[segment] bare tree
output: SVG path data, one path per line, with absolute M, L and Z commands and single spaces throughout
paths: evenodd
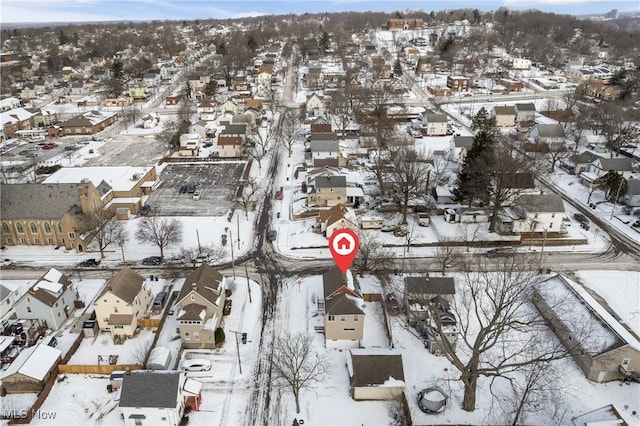
M 269 151 L 276 139 L 276 125 L 272 120 L 263 128 L 258 127 L 256 133 L 247 139 L 246 147 L 246 151 L 249 156 L 257 161 L 260 169 L 261 169 L 261 161 L 269 152 Z
M 183 238 L 183 224 L 177 219 L 169 219 L 156 216 L 152 216 L 141 220 L 135 233 L 136 240 L 141 243 L 149 243 L 154 244 L 160 248 L 160 256 L 164 258 L 164 249 L 169 246 L 181 243 Z
M 213 246 L 200 246 L 192 248 L 181 248 L 180 255 L 184 261 L 184 262 L 192 264 L 193 267 L 196 267 L 198 263 L 203 261 L 209 263 L 215 264 L 225 258 L 227 254 L 225 247 L 218 247 L 211 245 Z
M 499 266 L 487 263 L 485 259 L 473 260 L 474 264 L 464 265 L 464 269 L 468 271 L 473 267 L 476 272 L 464 272 L 451 308 L 458 321 L 459 336 L 457 346 L 447 339 L 442 339 L 443 353 L 458 371 L 464 387 L 463 410 L 473 412 L 476 408 L 476 394 L 479 377 L 507 377 L 515 372 L 521 371 L 527 366 L 536 366 L 567 356 L 567 350 L 558 339 L 548 339 L 548 329 L 544 320 L 530 305 L 533 288 L 540 280 L 533 259 L 523 256 L 504 260 Z M 446 327 L 440 319 L 438 310 L 428 304 L 437 334 L 443 335 Z
M 178 148 L 179 144 L 179 139 L 180 135 L 178 122 L 174 120 L 168 120 L 162 122 L 162 130 L 156 134 L 155 138 L 159 142 L 166 145 L 169 150 L 174 150 Z
M 373 235 L 369 233 L 361 233 L 359 236 L 359 249 L 354 263 L 354 267 L 361 275 L 365 272 L 388 270 L 392 263 L 392 254 L 390 251 L 383 247 L 382 243 Z
M 248 220 L 248 213 L 262 197 L 262 192 L 259 188 L 258 182 L 253 178 L 249 178 L 246 183 L 245 183 L 239 187 L 236 198 L 239 204 L 241 205 L 245 212 L 246 217 Z
M 113 243 L 119 244 L 123 241 L 122 246 L 128 238 L 126 229 L 123 222 L 115 219 L 108 211 L 102 210 L 98 210 L 86 216 L 85 223 L 89 233 L 95 240 L 97 242 L 101 257 L 104 258 L 104 249 Z
M 290 390 L 294 395 L 296 406 L 296 412 L 300 414 L 300 392 L 304 389 L 313 389 L 314 385 L 324 379 L 329 367 L 328 361 L 324 354 L 317 352 L 313 345 L 313 336 L 307 333 L 301 332 L 294 334 L 284 331 L 277 339 L 273 348 L 273 356 L 271 362 L 273 373 L 274 386 Z
M 427 182 L 434 166 L 412 147 L 403 147 L 396 151 L 392 159 L 393 169 L 390 175 L 391 184 L 395 195 L 402 207 L 402 224 L 407 224 L 407 218 L 409 201 L 415 197 L 424 196 L 427 191 Z
M 457 245 L 453 244 L 453 239 L 448 238 L 444 237 L 446 238 L 441 238 L 438 246 L 436 246 L 435 259 L 443 276 L 446 274 L 447 269 L 455 267 L 459 263 L 460 257 L 460 249 Z
M 283 146 L 287 149 L 289 158 L 290 156 L 291 158 L 293 146 L 302 140 L 304 134 L 299 112 L 294 109 L 288 109 L 280 115 L 278 123 L 278 135 Z

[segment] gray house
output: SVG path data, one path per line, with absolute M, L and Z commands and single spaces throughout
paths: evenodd
M 516 118 L 516 122 L 520 122 L 535 121 L 535 114 L 536 110 L 535 108 L 535 104 L 531 103 L 517 103 L 515 106 Z
M 15 311 L 18 319 L 32 319 L 39 320 L 46 323 L 47 327 L 54 330 L 59 329 L 65 321 L 73 312 L 76 295 L 71 285 L 71 279 L 57 270 L 52 268 L 37 281 L 15 304 Z
M 538 143 L 542 143 L 551 145 L 554 144 L 559 144 L 564 142 L 566 136 L 562 125 L 558 124 L 537 124 L 531 131 L 530 137 Z

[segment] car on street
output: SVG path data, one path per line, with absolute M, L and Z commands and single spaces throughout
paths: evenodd
M 162 261 L 162 257 L 158 256 L 151 256 L 143 259 L 142 262 L 143 265 L 159 265 Z
M 201 372 L 210 370 L 212 366 L 211 361 L 206 359 L 197 358 L 195 359 L 191 359 L 183 361 L 182 365 L 182 369 L 186 371 Z
M 201 196 L 201 192 L 200 190 L 196 190 L 193 194 L 193 200 L 200 200 Z
M 497 248 L 489 250 L 485 253 L 486 257 L 491 258 L 511 258 L 513 255 L 513 249 L 505 247 L 503 248 Z
M 41 146 L 41 149 L 45 150 L 49 150 L 55 148 L 56 146 L 56 145 L 52 143 L 48 143 L 46 144 Z
M 575 213 L 573 216 L 574 219 L 581 223 L 589 223 L 589 221 L 586 216 L 580 213 Z
M 101 261 L 98 259 L 90 258 L 80 262 L 79 266 L 86 267 L 95 267 L 99 265 Z

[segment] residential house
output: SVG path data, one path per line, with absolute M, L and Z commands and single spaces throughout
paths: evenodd
M 536 108 L 534 103 L 516 103 L 514 107 L 516 116 L 515 120 L 519 123 L 524 122 L 535 121 Z
M 515 110 L 513 106 L 494 106 L 492 111 L 492 115 L 495 119 L 497 127 L 510 127 L 515 125 L 516 119 L 516 114 Z
M 368 349 L 349 349 L 347 353 L 347 365 L 350 381 L 350 393 L 352 398 L 357 401 L 368 400 L 400 400 L 404 394 L 405 386 L 405 379 L 402 359 L 402 355 L 397 351 L 381 349 L 376 350 Z
M 21 103 L 20 99 L 19 99 L 15 97 L 7 97 L 9 98 L 0 99 L 0 112 L 3 112 L 11 110 L 20 107 L 20 103 Z
M 240 107 L 238 103 L 232 99 L 229 99 L 219 105 L 219 111 L 222 113 L 226 113 L 235 114 L 239 112 L 240 111 Z
M 208 121 L 215 120 L 217 114 L 216 107 L 214 103 L 208 99 L 203 99 L 197 106 L 197 111 L 199 120 Z
M 50 245 L 84 252 L 92 237 L 84 233 L 86 217 L 102 207 L 101 193 L 91 182 L 77 184 L 16 184 L 0 185 L 0 215 L 2 222 L 0 230 L 0 238 L 2 245 Z M 43 208 L 42 200 L 47 200 L 46 208 Z
M 511 68 L 514 70 L 527 70 L 531 69 L 532 62 L 528 59 L 522 58 L 511 58 Z
M 149 87 L 155 87 L 160 84 L 161 80 L 161 76 L 160 71 L 159 69 L 151 69 L 143 74 L 143 78 L 142 79 L 145 85 Z
M 629 426 L 620 413 L 613 404 L 607 405 L 572 418 L 572 424 L 575 426 L 611 425 L 624 426 Z
M 592 163 L 597 159 L 602 158 L 590 151 L 584 151 L 584 152 L 570 156 L 568 159 L 563 159 L 560 164 L 562 168 L 575 175 L 579 175 L 584 172 L 588 172 Z
M 320 116 L 325 114 L 325 105 L 323 100 L 318 94 L 314 93 L 307 98 L 306 103 L 306 111 L 308 116 Z
M 323 274 L 324 310 L 324 325 L 325 343 L 327 348 L 336 349 L 359 348 L 363 337 L 365 315 L 362 309 L 364 305 L 360 294 L 355 285 L 353 274 L 348 270 L 345 274 L 335 267 Z
M 198 411 L 201 403 L 202 383 L 186 377 L 185 372 L 167 371 L 136 371 L 124 375 L 118 405 L 122 413 L 125 425 L 129 426 L 150 425 L 158 425 L 177 426 L 183 423 L 183 416 L 187 407 L 191 410 Z
M 332 132 L 332 128 L 331 124 L 327 123 L 312 123 L 310 126 L 310 130 L 311 134 L 331 134 Z
M 427 136 L 443 136 L 447 134 L 447 128 L 448 118 L 446 114 L 442 113 L 427 113 L 424 115 L 424 119 L 426 126 L 427 132 Z
M 141 83 L 137 83 L 128 88 L 128 93 L 129 97 L 135 101 L 140 101 L 145 100 L 149 97 L 148 91 L 148 87 Z
M 32 128 L 31 120 L 33 113 L 24 108 L 16 108 L 11 110 L 0 113 L 0 127 L 2 139 L 15 138 L 17 130 L 27 130 Z
M 551 328 L 589 380 L 601 383 L 615 380 L 628 379 L 640 380 L 640 343 L 635 335 L 599 302 L 582 286 L 561 275 L 557 275 L 533 286 L 533 303 L 541 314 L 548 322 Z
M 19 293 L 19 288 L 17 285 L 6 283 L 0 283 L 0 320 L 4 320 L 9 318 L 15 313 L 14 308 L 15 304 L 18 299 Z M 1 328 L 0 332 L 3 331 Z
M 307 205 L 313 207 L 330 207 L 338 203 L 349 205 L 358 205 L 364 201 L 364 197 L 362 176 L 358 173 L 344 173 L 337 169 L 325 166 L 325 167 L 314 169 L 308 172 L 306 185 L 309 193 L 307 200 Z
M 536 188 L 533 174 L 529 172 L 516 172 L 512 173 L 498 173 L 495 177 L 496 186 L 499 187 L 503 197 L 502 205 L 505 206 L 512 204 L 517 197 L 526 194 L 538 194 L 539 190 Z
M 74 312 L 74 300 L 76 300 L 76 291 L 71 285 L 71 281 L 68 276 L 51 267 L 50 270 L 37 280 L 21 298 L 16 302 L 14 308 L 18 319 L 31 319 L 38 320 L 52 330 L 58 330 L 67 319 Z
M 469 88 L 469 78 L 460 76 L 451 76 L 451 75 L 447 77 L 447 81 L 446 86 L 454 91 L 467 91 Z
M 624 157 L 619 157 L 615 158 L 598 158 L 592 162 L 589 168 L 589 172 L 595 173 L 599 177 L 603 176 L 610 171 L 614 171 L 622 175 L 626 179 L 630 179 L 634 173 L 633 164 L 634 160 L 632 158 Z
M 179 148 L 178 152 L 180 156 L 186 156 L 193 157 L 198 156 L 201 145 L 202 140 L 200 134 L 194 133 L 186 133 L 179 136 Z
M 218 137 L 218 156 L 225 158 L 232 158 L 243 157 L 247 139 L 246 130 L 246 125 L 242 124 L 227 124 Z
M 208 264 L 203 262 L 198 268 L 188 274 L 177 298 L 175 305 L 178 312 L 177 317 L 182 343 L 185 348 L 214 348 L 216 343 L 215 338 L 215 331 L 220 325 L 222 319 L 225 300 L 226 278 Z
M 627 206 L 634 207 L 640 207 L 640 179 L 628 179 L 626 187 L 627 187 L 627 191 L 624 197 L 624 201 Z
M 304 77 L 306 82 L 306 86 L 311 90 L 316 90 L 321 88 L 323 84 L 323 78 L 322 67 L 310 66 L 305 76 Z
M 316 228 L 328 238 L 338 229 L 347 228 L 356 231 L 358 230 L 356 215 L 343 204 L 336 204 L 336 205 L 327 210 L 321 210 L 316 218 Z
M 117 118 L 117 112 L 106 112 L 91 110 L 63 122 L 58 125 L 63 129 L 65 135 L 93 135 L 103 130 L 115 122 Z
M 454 136 L 451 138 L 450 153 L 452 158 L 459 162 L 463 161 L 467 153 L 473 144 L 474 136 Z
M 271 90 L 271 83 L 273 72 L 273 68 L 271 67 L 263 66 L 258 69 L 258 72 L 256 78 L 257 90 L 257 94 L 262 97 L 268 96 Z
M 176 105 L 182 100 L 183 96 L 178 94 L 174 94 L 166 96 L 165 100 L 165 104 L 168 105 Z
M 145 316 L 153 300 L 151 292 L 146 283 L 146 279 L 126 266 L 109 280 L 104 290 L 96 299 L 94 303 L 94 309 L 100 330 L 109 331 L 114 339 L 133 336 L 138 325 L 138 320 Z
M 565 139 L 565 135 L 564 128 L 559 124 L 536 124 L 532 129 L 530 133 L 530 138 L 534 140 L 537 144 L 546 144 L 551 146 L 559 144 L 564 143 Z
M 313 167 L 333 166 L 334 167 L 340 166 L 340 157 L 339 144 L 335 134 L 312 134 L 310 145 L 310 161 Z
M 503 209 L 498 218 L 498 232 L 505 234 L 536 233 L 543 233 L 560 234 L 566 232 L 565 225 L 563 221 L 565 214 L 565 210 L 562 198 L 559 194 L 542 194 L 536 195 L 528 194 L 524 194 L 515 199 L 511 206 Z
M 0 373 L 0 379 L 2 383 L 3 390 L 8 394 L 31 393 L 40 393 L 52 376 L 57 376 L 58 370 L 58 365 L 61 360 L 61 351 L 50 346 L 42 344 L 38 344 L 33 346 L 23 349 L 13 361 L 6 370 Z
M 500 85 L 501 85 L 506 89 L 511 92 L 519 92 L 523 90 L 524 86 L 523 82 L 519 80 L 515 79 L 507 78 L 501 78 L 497 80 Z

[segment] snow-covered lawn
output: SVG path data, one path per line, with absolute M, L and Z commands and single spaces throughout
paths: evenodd
M 150 346 L 155 334 L 153 330 L 149 329 L 144 329 L 132 338 L 127 339 L 123 344 L 114 344 L 110 332 L 101 332 L 95 337 L 85 337 L 75 353 L 70 359 L 68 364 L 73 365 L 98 365 L 99 356 L 102 357 L 101 365 L 108 365 L 109 355 L 118 355 L 117 364 L 129 364 L 140 363 Z

